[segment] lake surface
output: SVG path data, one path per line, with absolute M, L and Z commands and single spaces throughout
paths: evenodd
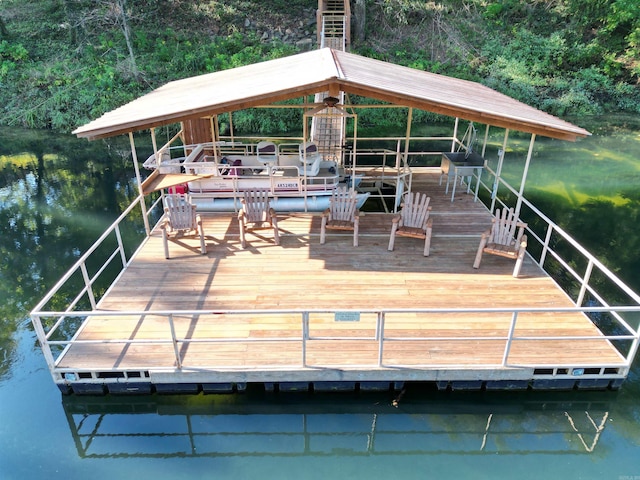
M 422 385 L 409 384 L 399 400 L 398 393 L 346 394 L 268 394 L 256 389 L 240 395 L 117 397 L 63 397 L 51 379 L 28 318 L 29 310 L 135 197 L 127 143 L 88 142 L 44 132 L 0 130 L 0 365 L 0 479 L 241 478 L 279 479 L 352 478 L 422 479 L 427 478 L 491 478 L 640 479 L 640 366 L 637 361 L 626 383 L 618 392 L 438 392 Z M 595 133 L 592 138 L 573 143 L 539 139 L 529 175 L 527 196 L 615 270 L 638 292 L 640 287 L 640 118 L 617 116 L 575 122 Z M 520 176 L 522 162 L 515 161 L 506 166 L 505 175 L 515 180 Z M 509 145 L 526 150 L 529 140 L 514 138 Z

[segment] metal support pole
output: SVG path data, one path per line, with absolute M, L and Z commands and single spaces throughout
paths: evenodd
M 484 138 L 482 150 L 481 154 L 483 158 L 485 156 L 486 148 L 488 140 L 489 131 L 490 127 L 489 125 L 486 125 L 485 133 Z
M 169 313 L 168 317 L 171 333 L 171 337 L 174 349 L 176 360 L 176 365 L 178 369 L 182 369 L 182 364 L 179 350 L 178 345 L 178 341 L 176 337 L 175 327 L 173 320 L 173 315 Z
M 127 264 L 126 252 L 125 251 L 121 233 L 119 223 L 115 228 L 115 232 L 117 240 L 118 246 L 118 248 L 120 252 L 122 263 L 123 268 L 125 268 Z
M 377 334 L 378 338 L 377 339 L 379 344 L 378 355 L 378 367 L 382 367 L 383 363 L 384 338 L 385 313 L 383 312 L 379 312 L 378 317 Z
M 86 263 L 83 262 L 80 266 L 81 272 L 84 280 L 87 293 L 92 309 L 92 310 L 96 310 L 96 304 L 95 297 L 93 292 L 91 283 L 86 266 Z
M 540 267 L 544 268 L 544 264 L 548 250 L 549 250 L 549 245 L 551 240 L 551 236 L 553 231 L 553 226 L 550 224 L 548 224 L 544 243 L 539 262 L 540 263 Z
M 492 199 L 490 208 L 490 212 L 493 214 L 498 193 L 501 172 L 503 165 L 504 157 L 508 140 L 509 133 L 509 129 L 506 129 L 501 150 L 499 150 L 498 156 L 499 158 L 495 176 L 493 189 L 492 194 Z
M 306 343 L 309 336 L 309 312 L 303 312 L 302 315 L 302 366 L 305 367 L 307 366 L 306 359 L 306 347 L 307 347 Z
M 456 117 L 454 126 L 453 139 L 452 138 L 451 152 L 455 152 L 456 150 L 456 145 L 457 135 L 459 123 L 459 119 L 460 118 Z
M 142 183 L 137 155 L 133 134 L 132 132 L 129 132 L 129 137 L 131 149 L 135 172 L 139 193 L 141 199 L 140 203 L 142 212 L 142 216 L 144 224 L 146 234 L 150 236 L 150 227 L 146 207 L 144 200 L 144 194 L 142 186 Z
M 589 283 L 593 268 L 594 263 L 592 259 L 590 259 L 587 266 L 581 285 L 580 291 L 578 297 L 576 301 L 576 306 L 582 306 L 586 292 L 588 283 Z
M 515 208 L 516 218 L 519 218 L 526 181 L 527 176 L 532 156 L 534 144 L 535 144 L 536 134 L 532 134 L 525 164 L 522 176 L 521 183 Z
M 46 363 L 52 376 L 55 382 L 56 378 L 53 374 L 55 367 L 55 362 L 52 351 L 47 339 L 47 336 L 44 330 L 40 316 L 32 316 L 32 323 L 43 352 Z
M 513 335 L 515 330 L 516 323 L 518 312 L 514 311 L 512 315 L 512 318 L 510 327 L 503 357 L 502 364 L 503 367 L 506 367 L 507 365 L 508 358 L 513 339 Z

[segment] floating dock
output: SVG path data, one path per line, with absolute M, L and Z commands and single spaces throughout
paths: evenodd
M 392 214 L 364 212 L 360 220 L 359 247 L 352 247 L 351 232 L 327 234 L 326 245 L 319 245 L 320 214 L 296 213 L 279 215 L 281 245 L 276 246 L 269 229 L 247 235 L 247 249 L 240 246 L 237 218 L 232 214 L 202 213 L 208 254 L 200 255 L 198 237 L 183 237 L 170 242 L 171 259 L 164 259 L 161 233 L 155 229 L 91 313 L 85 315 L 75 335 L 55 361 L 56 383 L 65 394 L 185 393 L 242 391 L 247 384 L 260 383 L 267 390 L 385 390 L 401 388 L 404 382 L 432 382 L 442 389 L 617 389 L 623 382 L 629 365 L 624 357 L 591 320 L 528 255 L 518 279 L 512 277 L 513 261 L 487 255 L 478 271 L 472 268 L 481 233 L 490 225 L 491 216 L 483 204 L 460 188 L 454 202 L 438 183 L 439 170 L 414 174 L 414 190 L 429 192 L 432 202 L 433 234 L 430 257 L 424 257 L 422 241 L 409 238 L 397 238 L 394 252 L 387 251 Z

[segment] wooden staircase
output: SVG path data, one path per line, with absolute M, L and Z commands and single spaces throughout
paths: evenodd
M 319 0 L 317 13 L 318 37 L 318 44 L 320 48 L 328 47 L 335 50 L 346 51 L 350 43 L 350 0 Z M 331 160 L 341 163 L 342 147 L 344 143 L 345 119 L 338 109 L 329 107 L 312 119 L 311 134 L 311 140 L 316 143 L 325 160 Z M 315 95 L 315 103 L 322 103 L 326 97 L 330 96 L 329 92 L 323 92 Z M 344 104 L 344 95 L 341 91 L 338 98 L 340 104 Z

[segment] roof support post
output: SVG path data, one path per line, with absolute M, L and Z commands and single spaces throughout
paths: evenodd
M 407 163 L 408 156 L 409 150 L 409 145 L 411 133 L 412 120 L 413 108 L 410 106 L 408 110 L 407 121 L 404 153 L 403 157 L 405 166 Z M 396 168 L 398 171 L 400 166 L 396 159 Z
M 455 120 L 453 136 L 451 148 L 451 152 L 455 152 L 456 150 L 455 146 L 456 148 L 457 135 L 459 123 L 459 119 L 460 118 L 456 117 Z
M 355 112 L 352 116 L 353 120 L 354 118 L 353 133 L 352 158 L 351 190 L 355 190 L 356 180 L 357 151 L 357 139 L 358 131 L 357 133 L 358 118 Z M 346 128 L 346 122 L 345 124 L 345 130 Z
M 503 165 L 504 157 L 508 140 L 509 133 L 509 129 L 506 128 L 502 147 L 499 151 L 498 156 L 499 157 L 498 164 L 494 181 L 493 189 L 491 197 L 492 199 L 490 208 L 490 212 L 493 214 L 497 197 L 499 184 L 501 176 L 501 172 Z
M 489 132 L 490 126 L 488 123 L 486 126 L 485 132 L 482 149 L 481 156 L 484 157 L 485 155 Z
M 214 160 L 217 164 L 219 160 L 219 144 L 218 146 L 219 135 L 218 122 L 217 115 L 214 115 L 209 118 L 210 120 L 210 127 L 212 138 L 212 147 L 214 155 Z
M 155 155 L 157 154 L 157 141 L 155 133 L 155 127 L 151 127 L 150 130 L 151 137 L 153 149 L 154 156 Z
M 129 132 L 129 137 L 136 178 L 140 198 L 140 202 L 145 230 L 147 237 L 150 233 L 150 228 L 146 208 L 140 173 L 139 164 L 137 156 L 133 134 L 132 132 Z
M 536 134 L 532 134 L 523 173 L 522 176 L 521 183 L 517 199 L 515 210 L 516 215 L 519 217 L 523 196 L 526 180 L 528 173 L 529 166 L 531 161 L 534 144 L 535 144 Z

